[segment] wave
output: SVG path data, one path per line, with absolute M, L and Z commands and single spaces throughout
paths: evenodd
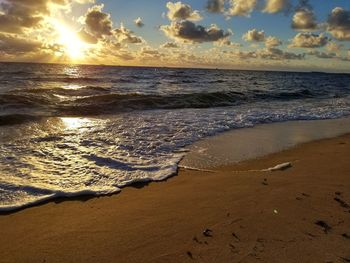
M 97 114 L 123 111 L 140 110 L 165 109 L 199 108 L 225 107 L 265 100 L 285 100 L 309 98 L 314 98 L 313 94 L 307 90 L 303 90 L 299 92 L 284 92 L 267 94 L 265 93 L 245 93 L 230 91 L 206 93 L 179 94 L 177 95 L 163 95 L 125 94 L 126 95 L 116 94 L 107 94 L 91 96 L 80 98 L 66 104 L 58 106 L 58 111 L 70 114 L 92 113 Z
M 2 108 L 6 110 L 10 109 L 18 111 L 22 108 L 36 109 L 48 116 L 67 116 L 65 115 L 79 116 L 103 114 L 111 114 L 139 110 L 171 109 L 202 108 L 229 107 L 237 105 L 262 101 L 281 101 L 318 98 L 334 98 L 339 97 L 338 95 L 315 93 L 305 89 L 293 92 L 270 92 L 255 90 L 245 93 L 233 91 L 225 91 L 206 93 L 185 93 L 174 95 L 153 95 L 136 93 L 120 94 L 110 93 L 110 89 L 96 86 L 89 86 L 79 89 L 67 89 L 63 88 L 45 89 L 34 89 L 26 90 L 27 94 L 6 94 L 0 95 L 0 103 Z M 6 120 L 2 120 L 3 125 L 11 122 L 10 117 L 6 117 Z M 14 123 L 27 118 L 19 118 L 17 114 Z
M 24 198 L 9 204 L 0 206 L 0 213 L 12 212 L 32 206 L 39 205 L 54 199 L 63 198 L 68 198 L 86 196 L 96 196 L 109 195 L 117 193 L 121 191 L 119 187 L 111 187 L 107 189 L 81 189 L 73 190 L 69 191 L 55 190 L 49 188 L 41 188 L 33 186 L 17 185 L 13 185 L 6 182 L 0 182 L 0 189 L 3 191 L 8 191 L 12 193 L 12 194 L 18 192 L 23 193 L 29 196 L 28 200 Z
M 83 96 L 104 93 L 110 93 L 110 89 L 98 86 L 80 86 L 76 88 L 71 88 L 67 87 L 67 88 L 62 87 L 58 88 L 49 88 L 45 89 L 41 88 L 37 88 L 29 89 L 25 91 L 26 93 L 39 94 L 52 94 L 68 96 Z
M 49 96 L 53 96 L 50 94 L 46 94 L 42 96 L 38 96 L 35 94 L 19 94 L 13 93 L 11 94 L 1 94 L 0 97 L 0 104 L 2 108 L 11 107 L 18 107 L 22 106 L 29 107 L 33 107 L 43 105 L 49 105 L 51 102 Z
M 82 77 L 60 77 L 54 76 L 52 77 L 37 77 L 29 78 L 27 79 L 31 81 L 46 82 L 51 82 L 68 83 L 72 83 L 91 82 L 100 82 L 101 80 L 100 78 Z
M 9 114 L 7 115 L 1 115 L 0 118 L 0 126 L 11 125 L 19 124 L 40 119 L 40 117 L 27 114 Z

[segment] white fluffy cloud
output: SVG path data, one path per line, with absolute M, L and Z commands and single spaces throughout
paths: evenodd
M 193 10 L 191 6 L 187 4 L 184 4 L 181 2 L 172 3 L 174 2 L 169 2 L 165 5 L 168 9 L 167 17 L 172 21 L 179 20 L 185 20 L 198 21 L 202 19 L 201 15 L 200 15 L 199 11 L 195 10 Z
M 276 47 L 282 45 L 282 41 L 276 37 L 270 36 L 268 37 L 267 37 L 265 41 L 265 45 L 267 48 L 271 48 Z
M 316 21 L 316 17 L 313 11 L 310 10 L 305 8 L 306 9 L 303 9 L 297 10 L 293 17 L 292 22 L 292 28 L 299 31 L 312 31 L 317 29 L 318 25 Z
M 323 34 L 317 35 L 318 34 L 304 33 L 298 33 L 293 39 L 291 44 L 290 47 L 310 48 L 314 48 L 323 47 L 327 45 L 330 39 Z
M 264 42 L 265 40 L 265 33 L 262 29 L 262 31 L 258 31 L 257 29 L 254 29 L 250 30 L 243 35 L 242 39 L 248 42 Z
M 266 0 L 266 4 L 264 10 L 263 8 L 263 12 L 269 13 L 272 14 L 280 12 L 287 10 L 290 6 L 290 0 Z
M 141 17 L 138 17 L 138 18 L 134 20 L 135 25 L 139 27 L 143 27 L 144 25 L 143 21 Z
M 235 16 L 250 16 L 257 4 L 257 0 L 230 0 L 230 7 L 228 11 L 228 15 Z

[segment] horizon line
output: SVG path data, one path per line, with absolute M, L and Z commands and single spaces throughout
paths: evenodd
M 137 68 L 152 68 L 157 69 L 155 68 L 168 69 L 185 69 L 208 70 L 212 70 L 235 71 L 244 71 L 267 72 L 272 72 L 295 73 L 306 73 L 341 74 L 350 74 L 350 72 L 338 71 L 331 71 L 309 70 L 294 70 L 282 69 L 278 70 L 270 69 L 248 69 L 230 68 L 208 67 L 190 67 L 183 66 L 185 67 L 177 66 L 161 66 L 139 65 L 127 65 L 105 64 L 100 64 L 78 63 L 72 63 L 50 62 L 42 62 L 20 61 L 1 61 L 0 59 L 0 64 L 10 63 L 15 64 L 40 64 L 59 65 L 90 66 L 113 67 Z

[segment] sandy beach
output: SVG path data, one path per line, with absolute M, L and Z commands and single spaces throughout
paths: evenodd
M 39 206 L 0 216 L 0 262 L 200 262 L 350 262 L 350 169 L 349 165 L 350 147 L 350 134 L 335 138 L 306 143 L 284 151 L 256 159 L 214 168 L 209 172 L 180 169 L 179 175 L 164 182 L 126 188 L 119 194 L 108 197 L 92 198 L 83 198 L 76 200 L 59 200 Z M 271 172 L 262 170 L 289 161 L 292 166 L 284 170 Z
M 170 0 L 134 1 L 92 0 L 0 0 L 0 263 L 261 263 L 350 263 L 350 0 Z

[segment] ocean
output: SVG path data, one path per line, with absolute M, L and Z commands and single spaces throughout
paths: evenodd
M 350 115 L 350 74 L 340 74 L 254 71 L 126 67 L 38 64 L 0 63 L 0 211 L 10 211 L 55 198 L 85 195 L 105 195 L 119 192 L 121 188 L 136 182 L 160 181 L 176 174 L 179 162 L 188 151 L 186 147 L 198 140 L 229 130 L 253 126 L 258 124 L 299 120 L 335 119 Z

